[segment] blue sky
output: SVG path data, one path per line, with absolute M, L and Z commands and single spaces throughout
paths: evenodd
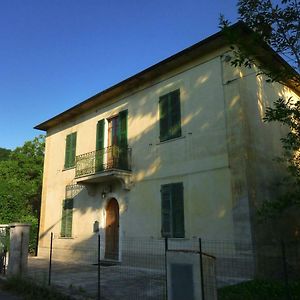
M 221 12 L 231 21 L 235 22 L 237 18 L 236 1 L 227 0 L 202 1 L 198 0 L 79 0 L 0 0 L 0 107 L 1 111 L 0 126 L 0 147 L 13 149 L 43 132 L 32 129 L 33 127 L 93 95 L 195 43 L 218 31 L 218 19 Z

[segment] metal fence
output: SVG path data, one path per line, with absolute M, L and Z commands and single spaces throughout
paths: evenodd
M 93 151 L 76 156 L 75 173 L 76 178 L 83 176 L 92 175 L 97 173 L 114 169 L 124 170 L 129 171 L 131 170 L 131 148 L 114 145 L 99 150 Z
M 279 281 L 284 287 L 284 294 L 282 299 L 298 299 L 291 288 L 292 284 L 300 281 L 300 241 L 277 242 L 254 246 L 246 242 L 201 240 L 197 238 L 191 239 L 183 239 L 123 238 L 118 250 L 119 256 L 117 261 L 105 258 L 105 248 L 104 237 L 97 235 L 82 238 L 82 242 L 63 240 L 58 236 L 51 234 L 48 258 L 30 258 L 29 263 L 29 276 L 46 284 L 53 285 L 71 295 L 79 295 L 85 299 L 126 299 L 171 299 L 170 292 L 178 287 L 178 281 L 187 298 L 192 297 L 192 293 L 186 292 L 192 289 L 202 294 L 200 299 L 224 299 L 220 296 L 222 288 L 256 280 Z M 177 277 L 173 277 L 172 261 L 181 266 L 186 264 L 198 266 L 194 269 L 181 268 Z M 199 269 L 199 276 L 191 283 L 191 274 L 196 275 Z M 173 284 L 167 281 L 173 278 Z M 244 299 L 242 294 L 239 299 Z

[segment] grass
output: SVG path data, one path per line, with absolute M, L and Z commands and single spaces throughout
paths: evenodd
M 286 300 L 284 299 L 300 300 L 300 281 L 290 283 L 288 292 L 292 296 L 288 299 L 287 295 L 287 290 L 285 284 L 281 282 L 266 280 L 253 280 L 251 281 L 245 282 L 235 285 L 225 287 L 218 289 L 218 300 Z M 24 300 L 70 300 L 71 298 L 63 294 L 51 287 L 38 285 L 34 281 L 17 277 L 12 277 L 1 284 L 1 289 L 14 292 L 22 296 Z
M 1 289 L 8 291 L 11 291 L 22 296 L 24 300 L 42 300 L 40 299 L 47 300 L 70 300 L 71 298 L 61 293 L 52 287 L 38 285 L 34 281 L 18 277 L 10 277 L 9 279 L 1 284 Z
M 244 282 L 236 285 L 230 286 L 225 287 L 218 289 L 218 300 L 268 300 L 266 299 L 278 300 L 291 299 L 296 300 L 300 299 L 300 282 L 289 283 L 289 287 L 288 291 L 284 283 L 275 281 L 265 280 L 251 280 L 253 281 Z M 287 296 L 288 293 L 292 296 L 289 299 Z

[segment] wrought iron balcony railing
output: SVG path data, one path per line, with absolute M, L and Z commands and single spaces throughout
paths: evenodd
M 90 152 L 76 156 L 75 177 L 79 177 L 91 175 L 101 172 L 114 169 L 130 171 L 131 169 L 131 148 L 113 145 L 113 146 Z

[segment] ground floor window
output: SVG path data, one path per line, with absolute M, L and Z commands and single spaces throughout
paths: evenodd
M 185 234 L 184 231 L 184 212 L 183 189 L 183 183 L 175 183 L 163 185 L 161 187 L 161 200 L 162 222 L 162 236 L 164 237 L 179 238 L 183 238 Z
M 63 199 L 62 210 L 61 229 L 61 237 L 71 237 L 72 235 L 72 226 L 73 208 L 73 199 L 65 199 L 64 201 Z

